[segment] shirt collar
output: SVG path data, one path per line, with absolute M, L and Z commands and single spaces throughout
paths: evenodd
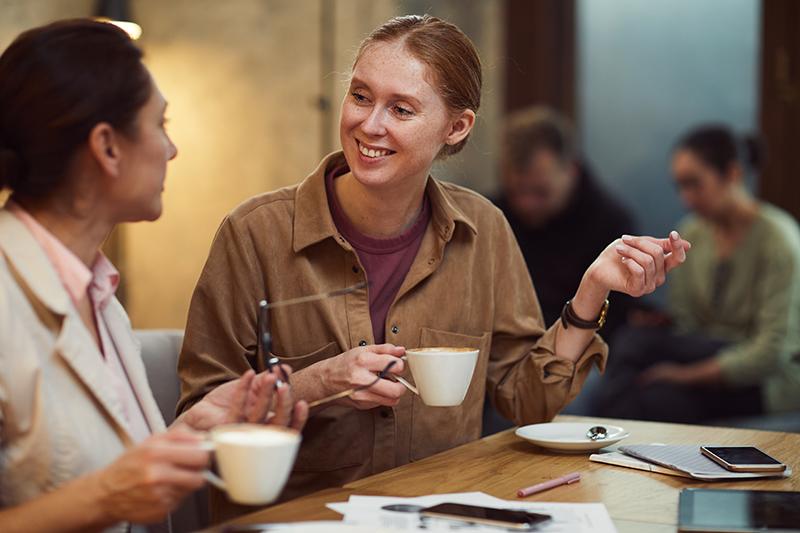
M 332 167 L 346 165 L 343 152 L 339 151 L 326 156 L 315 170 L 298 186 L 295 202 L 293 250 L 298 252 L 311 245 L 328 238 L 338 238 L 339 234 L 330 212 L 325 185 L 325 175 Z M 429 176 L 426 191 L 431 203 L 432 219 L 436 230 L 445 241 L 449 241 L 453 234 L 456 222 L 464 224 L 477 234 L 476 225 L 456 204 L 449 192 L 436 180 Z
M 120 277 L 118 272 L 104 254 L 99 250 L 91 269 L 84 264 L 76 255 L 20 205 L 9 200 L 6 207 L 13 214 L 27 227 L 42 248 L 55 269 L 62 283 L 73 301 L 76 305 L 88 292 L 94 305 L 101 310 L 105 308 L 118 287 Z

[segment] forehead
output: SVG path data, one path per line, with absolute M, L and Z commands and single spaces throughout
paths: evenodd
M 703 164 L 702 160 L 695 155 L 692 151 L 684 148 L 679 148 L 673 155 L 672 163 L 674 168 L 679 171 L 694 171 L 694 172 L 706 170 L 706 165 Z
M 406 94 L 417 98 L 421 101 L 440 98 L 434 85 L 430 71 L 430 68 L 407 51 L 402 40 L 390 42 L 377 42 L 367 46 L 353 69 L 353 78 L 365 83 L 372 91 L 402 95 Z

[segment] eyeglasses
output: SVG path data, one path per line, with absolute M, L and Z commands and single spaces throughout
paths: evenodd
M 397 361 L 390 361 L 382 371 L 378 373 L 375 379 L 371 383 L 346 390 L 308 403 L 309 408 L 311 408 L 342 398 L 348 397 L 359 391 L 369 388 L 388 376 L 390 369 L 395 365 Z
M 258 320 L 257 328 L 258 330 L 258 345 L 267 370 L 272 373 L 275 366 L 279 368 L 282 380 L 288 383 L 288 376 L 280 363 L 280 360 L 272 354 L 272 338 L 269 325 L 269 309 L 305 303 L 345 295 L 362 289 L 367 287 L 367 282 L 363 282 L 348 287 L 327 292 L 269 303 L 266 299 L 259 301 Z M 384 372 L 389 369 L 388 365 Z

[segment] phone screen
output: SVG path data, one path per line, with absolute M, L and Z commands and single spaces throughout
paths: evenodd
M 706 447 L 707 450 L 728 463 L 735 465 L 778 465 L 783 464 L 755 447 Z
M 454 517 L 468 519 L 485 520 L 510 524 L 525 525 L 533 525 L 552 519 L 549 515 L 519 511 L 499 509 L 484 507 L 450 503 L 445 503 L 421 510 L 421 514 L 431 516 Z
M 680 492 L 679 507 L 679 532 L 689 532 L 728 531 L 733 532 L 774 531 L 796 531 L 800 522 L 800 492 L 758 491 L 719 489 L 685 489 Z

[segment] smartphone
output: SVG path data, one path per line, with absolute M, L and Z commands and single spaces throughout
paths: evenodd
M 713 460 L 728 470 L 736 472 L 781 472 L 786 469 L 786 465 L 755 447 L 751 446 L 726 446 L 722 447 L 712 446 L 701 446 L 701 453 Z
M 424 517 L 438 518 L 507 528 L 519 530 L 529 530 L 535 525 L 551 520 L 550 515 L 511 510 L 500 509 L 452 503 L 445 503 L 423 509 L 419 513 Z

